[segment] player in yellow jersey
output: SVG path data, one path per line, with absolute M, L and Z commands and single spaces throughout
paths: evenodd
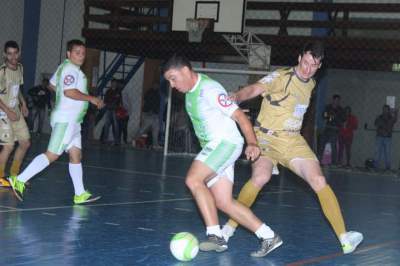
M 28 110 L 20 89 L 23 84 L 23 66 L 19 63 L 20 51 L 18 44 L 14 41 L 6 41 L 4 48 L 4 53 L 5 63 L 0 66 L 0 144 L 2 147 L 0 154 L 0 186 L 9 187 L 9 182 L 4 178 L 5 174 L 5 168 L 10 155 L 13 151 L 15 142 L 18 141 L 18 147 L 16 148 L 13 161 L 11 165 L 10 174 L 15 175 L 19 174 L 20 167 L 26 153 L 30 145 L 30 136 L 28 128 L 24 118 L 28 115 Z
M 333 229 L 341 244 L 344 254 L 353 252 L 363 239 L 363 235 L 358 232 L 346 231 L 345 225 L 337 198 L 323 176 L 318 159 L 300 134 L 304 114 L 307 110 L 312 92 L 315 86 L 314 75 L 321 66 L 324 55 L 323 43 L 316 42 L 306 44 L 298 57 L 298 65 L 289 68 L 279 69 L 264 77 L 254 84 L 248 86 L 235 93 L 232 98 L 239 102 L 253 98 L 259 95 L 263 97 L 262 105 L 255 126 L 255 130 L 258 143 L 262 150 L 260 158 L 252 164 L 252 177 L 240 191 L 238 201 L 250 207 L 254 202 L 261 188 L 270 180 L 273 168 L 278 163 L 288 168 L 307 182 L 317 195 L 323 212 Z M 234 232 L 238 224 L 231 219 L 223 228 L 223 235 L 227 242 Z

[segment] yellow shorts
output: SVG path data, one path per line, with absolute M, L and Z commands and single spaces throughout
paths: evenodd
M 21 115 L 19 120 L 14 122 L 9 120 L 7 117 L 2 117 L 0 120 L 0 145 L 13 145 L 15 141 L 25 140 L 29 140 L 30 139 L 30 135 L 28 127 L 22 115 Z
M 271 160 L 275 167 L 278 163 L 292 170 L 291 167 L 290 162 L 295 159 L 307 159 L 319 161 L 305 140 L 300 134 L 282 133 L 281 132 L 277 133 L 270 134 L 262 132 L 258 129 L 254 129 L 256 134 L 258 143 L 261 149 L 261 156 L 265 157 Z

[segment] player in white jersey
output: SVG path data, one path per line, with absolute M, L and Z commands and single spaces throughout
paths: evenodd
M 20 53 L 19 45 L 14 41 L 10 40 L 5 43 L 4 48 L 4 53 L 5 63 L 0 66 L 0 144 L 2 147 L 0 154 L 0 186 L 6 187 L 10 186 L 9 182 L 4 178 L 5 174 L 5 169 L 9 158 L 14 149 L 16 140 L 18 143 L 10 169 L 10 174 L 15 175 L 19 173 L 21 164 L 30 145 L 30 136 L 28 127 L 23 116 L 28 116 L 28 110 L 20 89 L 23 84 L 23 66 L 19 63 Z
M 224 88 L 217 82 L 204 75 L 193 71 L 190 63 L 186 58 L 179 56 L 173 56 L 165 63 L 163 71 L 165 77 L 175 89 L 185 94 L 185 105 L 194 127 L 196 135 L 200 142 L 202 149 L 193 162 L 187 174 L 185 181 L 197 204 L 207 228 L 207 240 L 200 244 L 200 250 L 221 252 L 227 249 L 227 243 L 223 238 L 218 219 L 217 208 L 231 217 L 238 219 L 239 223 L 255 233 L 261 241 L 261 248 L 250 254 L 254 257 L 263 257 L 283 243 L 280 237 L 269 227 L 255 216 L 251 210 L 232 198 L 232 192 L 234 177 L 234 163 L 242 152 L 243 140 L 235 123 L 239 124 L 247 143 L 245 151 L 247 159 L 254 160 L 260 155 L 260 150 L 257 145 L 256 138 L 250 122 L 244 113 L 229 98 Z
M 70 157 L 69 170 L 74 186 L 75 195 L 73 200 L 75 204 L 80 204 L 94 201 L 100 198 L 94 196 L 84 188 L 82 175 L 81 154 L 81 124 L 86 113 L 89 102 L 101 109 L 105 104 L 99 99 L 88 94 L 87 87 L 87 80 L 80 67 L 84 62 L 86 54 L 86 48 L 83 42 L 79 40 L 72 40 L 67 43 L 67 59 L 60 65 L 50 81 L 51 85 L 56 89 L 56 102 L 51 117 L 51 121 L 52 131 L 47 151 L 35 157 L 25 170 L 19 176 L 9 176 L 9 181 L 17 198 L 22 201 L 22 197 L 25 186 L 25 182 L 44 169 L 51 163 L 58 159 L 64 151 L 68 152 Z

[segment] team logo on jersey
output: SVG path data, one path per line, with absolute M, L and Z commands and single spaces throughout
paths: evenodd
M 64 81 L 64 85 L 70 85 L 74 83 L 75 81 L 75 80 L 74 76 L 70 75 L 66 75 L 68 76 L 65 76 Z
M 233 102 L 229 97 L 229 96 L 223 93 L 218 95 L 218 103 L 223 107 L 228 107 L 232 105 L 233 103 Z

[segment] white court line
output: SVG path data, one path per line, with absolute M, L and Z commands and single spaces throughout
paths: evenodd
M 22 209 L 12 207 L 4 206 L 0 205 L 0 208 L 3 208 L 11 210 L 20 210 Z
M 128 205 L 145 204 L 157 203 L 170 202 L 184 201 L 193 200 L 193 198 L 179 198 L 177 199 L 173 199 L 153 200 L 148 201 L 128 202 L 109 203 L 97 204 L 92 204 L 82 205 L 80 206 L 91 207 L 114 206 Z M 67 205 L 65 206 L 45 207 L 35 208 L 21 209 L 1 210 L 0 209 L 0 213 L 15 212 L 20 211 L 18 212 L 37 211 L 49 210 L 62 209 L 66 209 L 71 208 L 74 206 L 72 205 Z

